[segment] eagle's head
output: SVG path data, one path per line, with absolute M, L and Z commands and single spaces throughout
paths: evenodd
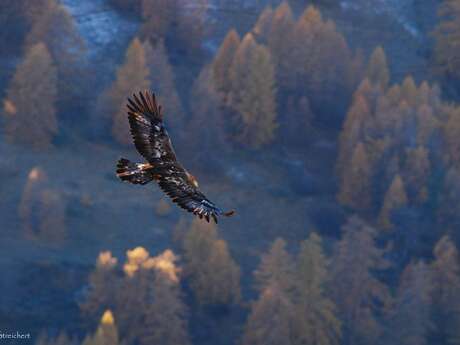
M 200 187 L 199 186 L 198 182 L 194 176 L 188 172 L 186 172 L 187 178 L 190 183 L 196 188 Z

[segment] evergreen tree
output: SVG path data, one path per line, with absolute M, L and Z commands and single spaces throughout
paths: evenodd
M 119 342 L 118 332 L 112 312 L 110 310 L 106 310 L 102 316 L 99 326 L 96 332 L 93 336 L 87 336 L 84 341 L 82 345 L 117 345 L 121 342 Z
M 7 97 L 4 103 L 5 123 L 5 134 L 6 138 L 9 142 L 16 143 L 39 149 L 49 148 L 52 144 L 52 140 L 58 130 L 55 106 L 57 89 L 56 84 L 57 80 L 56 69 L 53 64 L 52 59 L 44 44 L 40 43 L 31 47 L 24 60 L 18 67 L 8 88 L 7 93 Z
M 389 230 L 393 228 L 393 224 L 391 218 L 392 212 L 406 205 L 408 201 L 403 182 L 400 176 L 396 175 L 393 180 L 384 198 L 382 207 L 379 216 L 379 223 L 384 229 Z
M 273 243 L 268 253 L 262 255 L 260 264 L 258 268 L 254 273 L 256 283 L 256 287 L 260 292 L 269 287 L 275 286 L 283 293 L 291 291 L 294 283 L 293 271 L 294 263 L 292 258 L 285 249 L 286 243 L 283 239 L 277 238 Z
M 460 34 L 460 0 L 445 0 L 440 4 L 438 14 L 440 19 L 439 23 L 434 32 L 435 41 L 434 60 L 436 70 L 454 77 L 459 77 L 460 73 Z
M 327 277 L 327 262 L 322 250 L 322 242 L 320 237 L 316 234 L 312 233 L 307 240 L 302 243 L 297 262 L 297 269 L 295 283 L 295 288 L 296 296 L 294 306 L 294 310 L 295 316 L 293 322 L 294 344 L 329 345 L 339 344 L 341 335 L 341 323 L 336 314 L 336 308 L 333 302 L 326 297 L 324 291 L 324 287 Z
M 126 113 L 126 100 L 128 96 L 148 88 L 150 84 L 148 79 L 149 75 L 144 48 L 139 40 L 136 37 L 131 43 L 127 50 L 124 64 L 118 68 L 116 80 L 109 91 L 108 96 L 114 108 L 110 111 L 113 113 L 113 120 L 112 133 L 117 142 L 124 145 L 129 145 L 132 143 L 129 131 L 129 126 Z
M 404 178 L 405 179 L 409 197 L 417 203 L 422 203 L 428 200 L 428 179 L 430 175 L 431 165 L 429 158 L 429 151 L 424 147 L 420 146 L 413 149 L 406 149 L 406 158 L 404 166 Z
M 383 48 L 379 45 L 373 52 L 370 58 L 367 68 L 366 76 L 370 81 L 373 85 L 378 85 L 384 90 L 386 89 L 389 83 L 390 78 L 386 55 Z
M 275 286 L 269 286 L 262 291 L 261 296 L 258 301 L 253 304 L 245 329 L 242 342 L 243 345 L 292 345 L 296 344 L 292 340 L 292 332 L 291 327 L 294 309 L 292 304 L 283 291 Z
M 276 8 L 272 15 L 271 24 L 268 35 L 267 44 L 271 54 L 274 66 L 276 67 L 276 80 L 278 85 L 282 88 L 288 88 L 293 86 L 292 76 L 293 75 L 291 71 L 292 67 L 290 63 L 290 55 L 294 46 L 294 42 L 292 40 L 294 27 L 295 23 L 293 17 L 292 11 L 287 1 L 284 1 Z
M 84 43 L 78 32 L 72 17 L 64 6 L 54 1 L 47 1 L 43 11 L 37 11 L 33 17 L 33 26 L 26 38 L 25 43 L 26 50 L 30 49 L 35 45 L 42 42 L 46 45 L 57 67 L 58 75 L 58 82 L 59 100 L 69 101 L 81 91 L 79 88 L 82 71 L 80 67 L 82 64 L 83 56 L 85 49 Z M 34 1 L 33 7 L 38 6 Z
M 433 320 L 435 327 L 435 331 L 433 341 L 440 344 L 460 344 L 460 337 L 458 327 L 460 320 L 460 303 L 458 297 L 458 291 L 460 291 L 460 271 L 458 250 L 448 236 L 444 236 L 439 240 L 434 249 L 434 260 L 432 264 L 433 276 L 433 292 L 432 296 L 433 300 Z
M 253 35 L 259 43 L 266 44 L 268 40 L 270 33 L 273 21 L 274 13 L 273 9 L 270 5 L 264 8 L 252 30 Z M 286 11 L 289 13 L 289 10 Z
M 191 228 L 185 237 L 183 245 L 185 253 L 185 274 L 189 277 L 191 287 L 198 301 L 202 304 L 230 304 L 239 302 L 240 295 L 239 268 L 229 254 L 225 241 L 218 239 L 215 223 L 206 223 L 197 219 L 193 221 Z
M 240 45 L 237 51 L 231 68 L 232 84 L 232 95 L 231 104 L 238 114 L 238 121 L 239 127 L 237 130 L 236 138 L 241 142 L 253 148 L 258 148 L 272 141 L 277 127 L 276 118 L 276 111 L 274 70 L 269 51 L 265 48 L 255 42 L 251 34 L 247 34 Z
M 404 99 L 411 107 L 416 106 L 417 102 L 418 94 L 418 90 L 414 80 L 411 76 L 407 76 L 404 80 L 401 87 L 401 93 L 402 99 Z
M 170 130 L 179 132 L 182 128 L 184 121 L 184 112 L 183 107 L 175 86 L 175 79 L 173 69 L 169 62 L 166 50 L 162 40 L 160 40 L 153 48 L 148 41 L 144 42 L 143 46 L 145 53 L 146 65 L 148 66 L 149 74 L 149 83 L 155 90 L 155 94 L 159 103 L 163 107 L 166 121 Z
M 375 230 L 356 217 L 351 217 L 343 228 L 343 236 L 336 247 L 331 264 L 331 282 L 329 291 L 338 309 L 340 318 L 343 323 L 343 343 L 358 345 L 375 343 L 381 334 L 381 327 L 376 318 L 379 307 L 387 305 L 389 301 L 389 294 L 386 286 L 372 275 L 376 271 L 387 268 L 388 264 L 383 257 L 384 251 L 375 246 Z
M 79 305 L 82 313 L 86 319 L 94 320 L 102 314 L 105 309 L 114 307 L 115 292 L 119 283 L 116 270 L 117 266 L 117 259 L 113 257 L 110 251 L 105 251 L 100 253 L 96 262 L 96 267 L 89 277 L 89 293 L 84 301 Z
M 203 69 L 191 88 L 189 99 L 189 103 L 191 106 L 191 117 L 187 125 L 186 140 L 189 145 L 195 149 L 189 154 L 193 156 L 192 160 L 196 162 L 200 165 L 205 161 L 212 166 L 212 159 L 207 153 L 211 148 L 214 149 L 224 150 L 226 146 L 225 137 L 225 120 L 221 114 L 220 108 L 222 103 L 214 81 L 212 75 L 212 66 Z
M 190 344 L 187 328 L 186 313 L 186 308 L 180 298 L 180 289 L 176 282 L 171 280 L 167 275 L 160 271 L 157 271 L 153 280 L 153 285 L 149 290 L 143 325 L 142 326 L 143 330 L 139 340 L 140 345 L 160 344 L 165 345 L 186 345 Z
M 430 269 L 424 262 L 410 263 L 403 271 L 397 291 L 394 303 L 388 316 L 388 335 L 384 338 L 389 344 L 400 345 L 425 345 L 429 344 L 428 334 L 432 327 L 430 318 L 431 316 L 431 296 L 433 285 Z
M 237 32 L 233 29 L 228 32 L 217 53 L 216 54 L 212 63 L 212 68 L 213 78 L 216 88 L 220 92 L 222 92 L 224 97 L 230 92 L 231 88 L 230 68 L 234 57 L 237 50 L 240 44 L 240 38 Z
M 339 201 L 343 204 L 358 210 L 364 210 L 369 209 L 372 205 L 371 181 L 372 175 L 372 170 L 366 150 L 363 144 L 359 141 L 353 153 L 350 164 L 345 167 L 339 195 L 338 196 Z

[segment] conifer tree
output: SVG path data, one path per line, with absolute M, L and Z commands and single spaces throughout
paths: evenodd
M 268 253 L 262 255 L 260 264 L 258 268 L 254 273 L 256 284 L 256 288 L 260 291 L 271 286 L 276 286 L 282 292 L 288 292 L 292 290 L 294 282 L 293 272 L 294 263 L 293 259 L 285 249 L 286 243 L 282 238 L 277 238 L 273 243 Z
M 223 93 L 224 99 L 231 89 L 230 68 L 234 57 L 237 50 L 240 44 L 240 38 L 236 30 L 233 29 L 228 32 L 217 53 L 212 63 L 212 67 L 213 79 L 217 90 Z
M 438 13 L 440 20 L 434 32 L 435 42 L 434 59 L 435 69 L 445 74 L 451 75 L 457 78 L 460 76 L 460 35 L 460 2 L 457 0 L 445 0 L 440 4 Z
M 391 220 L 392 212 L 406 205 L 408 201 L 403 181 L 399 175 L 396 175 L 393 180 L 384 198 L 382 207 L 379 216 L 379 222 L 382 227 L 387 230 L 392 229 L 394 225 Z
M 87 336 L 83 341 L 82 345 L 117 345 L 120 343 L 118 333 L 113 314 L 110 310 L 106 310 L 102 316 L 98 328 L 93 336 Z
M 273 63 L 276 68 L 276 80 L 278 85 L 282 88 L 287 88 L 292 87 L 293 80 L 291 79 L 293 75 L 291 71 L 292 65 L 290 65 L 290 60 L 289 56 L 294 48 L 294 43 L 292 40 L 294 27 L 295 23 L 293 17 L 292 11 L 287 1 L 283 1 L 275 10 L 272 15 L 271 24 L 268 35 L 267 44 L 271 54 Z
M 386 55 L 383 48 L 379 45 L 373 52 L 371 56 L 367 67 L 366 76 L 370 81 L 373 85 L 379 85 L 384 91 L 387 87 L 390 79 L 389 72 Z
M 57 80 L 56 69 L 53 64 L 52 59 L 45 45 L 40 42 L 30 48 L 26 55 L 24 60 L 18 67 L 8 88 L 6 100 L 4 102 L 5 126 L 5 134 L 6 138 L 9 142 L 16 143 L 39 149 L 44 149 L 49 148 L 52 144 L 52 140 L 58 130 L 55 106 L 57 87 Z
M 211 157 L 207 153 L 210 148 L 224 150 L 226 146 L 225 137 L 225 120 L 221 114 L 221 110 L 222 102 L 216 87 L 212 74 L 212 66 L 207 66 L 201 71 L 197 79 L 192 86 L 189 98 L 189 103 L 191 106 L 191 117 L 188 122 L 187 126 L 186 139 L 190 146 L 194 148 L 190 155 L 194 155 L 193 160 L 203 163 L 205 160 L 209 165 Z
M 458 326 L 460 322 L 460 303 L 458 297 L 458 291 L 460 291 L 460 271 L 458 250 L 448 236 L 443 236 L 434 247 L 434 260 L 432 264 L 433 276 L 433 308 L 434 310 L 433 319 L 435 326 L 435 335 L 436 339 L 443 339 L 444 344 L 458 344 L 460 341 L 460 336 L 458 330 Z
M 411 106 L 415 106 L 417 102 L 418 92 L 418 90 L 414 80 L 411 76 L 407 76 L 404 80 L 401 87 L 401 93 L 402 99 L 403 99 Z
M 241 142 L 253 148 L 258 148 L 269 143 L 273 140 L 277 126 L 276 119 L 277 114 L 276 111 L 274 70 L 269 51 L 262 46 L 257 44 L 251 34 L 247 34 L 240 45 L 236 53 L 231 67 L 232 87 L 232 93 L 231 104 L 238 114 L 238 120 L 239 128 L 237 128 L 236 139 Z
M 96 268 L 89 276 L 89 293 L 84 301 L 80 305 L 80 310 L 85 317 L 93 321 L 97 318 L 108 308 L 114 308 L 115 292 L 119 283 L 116 270 L 117 266 L 117 259 L 113 257 L 110 251 L 105 251 L 100 253 L 96 262 Z
M 127 96 L 149 88 L 149 75 L 144 48 L 139 40 L 136 37 L 131 43 L 127 50 L 124 63 L 117 71 L 117 77 L 108 94 L 110 100 L 114 107 L 112 110 L 113 118 L 112 133 L 117 142 L 124 145 L 131 144 L 131 137 L 129 133 L 129 126 L 126 114 L 126 100 Z
M 380 306 L 389 304 L 389 295 L 387 287 L 372 275 L 377 271 L 388 267 L 388 263 L 383 257 L 384 251 L 375 246 L 375 230 L 355 216 L 349 219 L 343 229 L 343 236 L 335 249 L 331 265 L 331 282 L 329 291 L 338 309 L 340 318 L 343 322 L 343 343 L 361 345 L 374 343 L 381 333 L 381 327 L 376 318 L 376 314 Z
M 73 19 L 69 12 L 63 5 L 53 1 L 47 1 L 44 9 L 34 15 L 33 24 L 32 28 L 25 40 L 25 46 L 26 50 L 39 43 L 43 42 L 48 49 L 57 67 L 58 75 L 58 82 L 59 100 L 69 100 L 81 91 L 79 88 L 79 79 L 82 73 L 81 67 L 85 48 L 83 40 L 78 32 Z M 38 5 L 34 2 L 33 7 Z
M 406 149 L 406 158 L 404 168 L 404 180 L 406 183 L 408 194 L 412 200 L 413 200 L 417 203 L 422 203 L 428 200 L 428 189 L 427 185 L 429 176 L 430 175 L 431 165 L 429 158 L 429 152 L 425 147 L 421 146 L 413 149 Z
M 354 151 L 349 164 L 344 168 L 343 179 L 341 185 L 340 192 L 338 196 L 339 201 L 343 204 L 358 210 L 365 210 L 370 208 L 372 204 L 371 182 L 372 174 L 372 170 L 366 150 L 363 144 L 359 142 Z
M 206 223 L 199 220 L 194 220 L 191 227 L 184 240 L 185 260 L 185 274 L 190 277 L 190 284 L 198 301 L 202 304 L 230 304 L 239 302 L 240 296 L 239 268 L 230 255 L 225 241 L 218 239 L 215 225 L 210 223 Z
M 147 303 L 142 330 L 139 340 L 140 345 L 160 344 L 165 345 L 188 345 L 190 342 L 187 328 L 186 313 L 186 308 L 180 298 L 180 290 L 176 281 L 172 281 L 167 275 L 160 271 L 156 271 L 152 286 L 149 290 L 147 297 Z
M 242 342 L 243 345 L 292 345 L 296 344 L 292 340 L 292 332 L 291 327 L 293 316 L 293 305 L 283 291 L 275 286 L 270 286 L 263 290 L 258 301 L 253 304 L 245 329 Z
M 293 330 L 295 344 L 328 345 L 340 344 L 341 330 L 341 323 L 336 314 L 336 307 L 333 302 L 325 296 L 324 287 L 328 275 L 326 259 L 322 250 L 322 240 L 317 234 L 313 233 L 302 243 L 299 255 L 297 261 L 297 269 L 295 277 L 295 290 Z
M 403 271 L 396 294 L 395 300 L 387 318 L 388 330 L 388 335 L 384 338 L 389 344 L 400 345 L 428 345 L 429 341 L 428 334 L 432 330 L 431 315 L 431 296 L 433 287 L 433 283 L 431 273 L 429 266 L 422 262 L 409 264 Z
M 163 40 L 159 40 L 154 47 L 147 41 L 142 44 L 145 52 L 146 65 L 148 66 L 149 74 L 149 83 L 155 90 L 155 94 L 160 105 L 162 105 L 164 111 L 164 115 L 168 124 L 168 128 L 179 133 L 185 120 L 183 107 L 175 86 L 175 79 L 173 69 L 169 62 L 165 46 Z
M 266 44 L 268 41 L 268 39 L 272 25 L 274 13 L 273 9 L 270 5 L 265 7 L 258 19 L 252 30 L 252 32 L 258 43 Z

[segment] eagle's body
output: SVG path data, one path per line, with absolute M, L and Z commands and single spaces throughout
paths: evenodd
M 217 217 L 221 215 L 230 216 L 235 212 L 223 212 L 213 203 L 204 196 L 198 189 L 198 184 L 196 180 L 177 160 L 168 132 L 164 126 L 161 106 L 157 106 L 155 95 L 139 93 L 139 97 L 133 94 L 133 100 L 128 99 L 128 118 L 133 139 L 136 149 L 145 159 L 146 163 L 133 163 L 126 159 L 122 158 L 117 162 L 117 175 L 121 180 L 143 185 L 155 180 L 162 190 L 177 204 L 184 209 L 196 215 L 209 221 L 211 217 L 217 222 Z

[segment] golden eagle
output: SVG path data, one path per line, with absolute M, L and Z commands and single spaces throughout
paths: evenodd
M 144 185 L 155 180 L 163 191 L 176 203 L 184 209 L 208 221 L 212 217 L 217 224 L 217 216 L 232 216 L 235 211 L 224 212 L 208 199 L 199 191 L 197 180 L 178 162 L 168 133 L 163 123 L 162 107 L 157 104 L 154 94 L 140 92 L 139 97 L 134 94 L 132 99 L 128 99 L 128 117 L 131 133 L 136 149 L 145 159 L 147 163 L 133 163 L 123 158 L 118 160 L 116 174 L 123 181 Z

